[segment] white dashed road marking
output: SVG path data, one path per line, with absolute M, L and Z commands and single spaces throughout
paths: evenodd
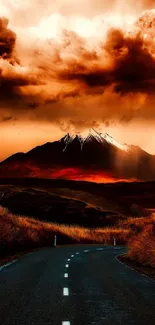
M 84 250 L 84 252 L 89 252 L 89 250 Z
M 70 267 L 69 266 L 69 264 L 66 264 L 66 268 Z
M 102 248 L 97 248 L 96 250 L 100 251 L 104 249 Z
M 0 271 L 5 268 L 15 263 L 17 260 L 13 260 L 13 261 L 4 265 L 0 267 Z
M 70 259 L 66 260 L 69 261 L 70 261 Z
M 62 325 L 71 325 L 70 321 L 64 321 L 63 320 Z
M 64 276 L 66 278 L 68 278 L 68 273 L 65 273 Z
M 64 289 L 63 287 L 63 296 L 69 296 L 69 288 L 65 287 Z
M 74 255 L 71 255 L 71 257 L 74 257 Z
M 80 254 L 78 253 L 80 252 L 76 252 L 76 255 Z

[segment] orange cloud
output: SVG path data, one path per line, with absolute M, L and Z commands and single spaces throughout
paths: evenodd
M 116 11 L 111 15 L 107 13 L 90 18 L 69 15 L 69 19 L 61 14 L 47 14 L 33 25 L 29 20 L 27 28 L 16 26 L 11 14 L 15 15 L 17 10 L 12 1 L 7 1 L 8 8 L 10 15 L 10 25 L 13 21 L 16 33 L 10 29 L 7 18 L 0 18 L 0 60 L 1 82 L 0 92 L 1 100 L 0 112 L 2 121 L 6 120 L 6 115 L 15 119 L 46 120 L 59 124 L 62 128 L 64 123 L 78 127 L 91 126 L 95 123 L 105 123 L 109 125 L 113 123 L 127 123 L 134 119 L 138 121 L 144 120 L 154 120 L 154 113 L 155 65 L 155 42 L 154 38 L 155 22 L 155 11 L 151 10 L 137 16 L 127 12 L 123 14 Z M 31 6 L 28 0 L 19 6 L 19 10 L 24 14 Z M 148 4 L 143 2 L 144 6 Z

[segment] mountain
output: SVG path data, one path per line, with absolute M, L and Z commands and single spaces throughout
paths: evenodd
M 149 154 L 138 147 L 132 145 L 120 144 L 109 135 L 100 133 L 93 129 L 91 129 L 87 134 L 83 133 L 75 134 L 67 134 L 61 139 L 57 141 L 38 146 L 26 153 L 16 153 L 0 163 L 0 178 L 25 177 L 58 178 L 92 180 L 99 182 L 105 181 L 124 180 L 155 180 L 155 156 Z

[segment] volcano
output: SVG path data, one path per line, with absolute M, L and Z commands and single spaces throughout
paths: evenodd
M 43 178 L 59 178 L 81 180 L 89 180 L 99 182 L 125 180 L 155 180 L 155 156 L 149 154 L 137 146 L 122 144 L 119 143 L 109 135 L 100 133 L 93 129 L 91 129 L 87 134 L 83 133 L 73 134 L 67 134 L 59 140 L 54 142 L 49 142 L 43 145 L 38 146 L 26 153 L 16 153 L 0 163 L 0 178 L 36 177 Z

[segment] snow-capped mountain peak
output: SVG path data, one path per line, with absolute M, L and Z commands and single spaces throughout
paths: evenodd
M 129 147 L 128 149 L 128 145 L 124 144 L 123 145 L 118 142 L 114 139 L 113 138 L 113 137 L 106 133 L 103 135 L 103 136 L 105 140 L 109 143 L 110 143 L 115 146 L 122 150 L 127 151 L 128 151 Z
M 63 151 L 65 151 L 68 145 L 74 140 L 75 136 L 71 136 L 68 132 L 63 139 L 64 143 L 65 143 L 65 147 L 64 147 Z
M 83 132 L 76 134 L 69 134 L 71 133 L 66 134 L 63 140 L 65 144 L 63 151 L 65 151 L 69 144 L 73 142 L 72 141 L 76 139 L 80 142 L 81 148 L 82 151 L 84 143 L 87 143 L 92 141 L 95 140 L 99 143 L 103 144 L 106 142 L 120 149 L 120 150 L 127 151 L 129 150 L 129 147 L 125 144 L 123 145 L 116 141 L 112 136 L 107 133 L 103 134 L 100 132 L 99 132 L 92 128 L 93 129 L 89 129 L 89 132 Z

